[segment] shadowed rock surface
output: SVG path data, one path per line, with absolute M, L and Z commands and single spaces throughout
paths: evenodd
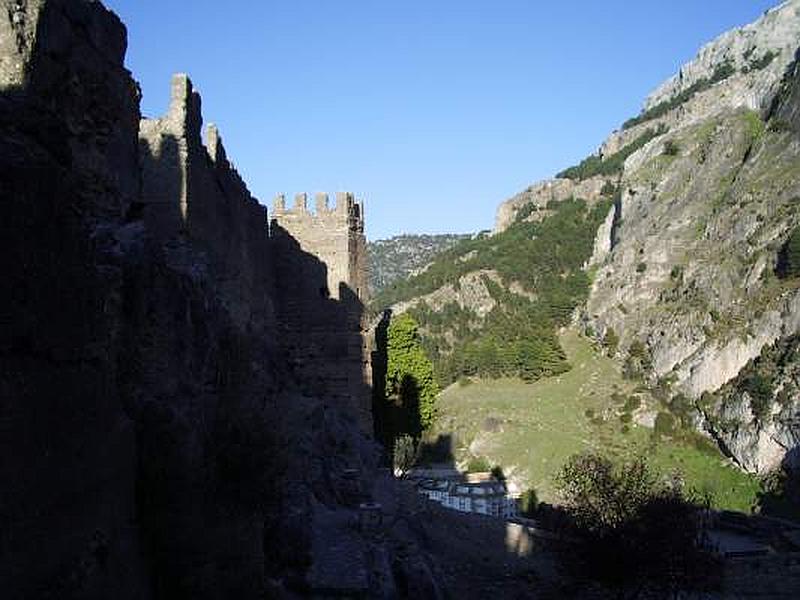
M 332 497 L 338 472 L 348 468 L 367 478 L 375 462 L 373 444 L 345 416 L 356 412 L 354 393 L 366 396 L 360 327 L 361 302 L 319 299 L 311 312 L 287 317 L 309 288 L 325 285 L 328 266 L 296 245 L 277 244 L 269 234 L 267 215 L 228 162 L 217 128 L 209 128 L 205 147 L 201 141 L 200 99 L 186 75 L 173 78 L 170 112 L 162 119 L 140 121 L 138 87 L 123 65 L 127 34 L 119 19 L 99 3 L 74 0 L 2 2 L 0 80 L 0 170 L 2 266 L 6 283 L 0 304 L 0 450 L 6 458 L 0 468 L 0 580 L 5 598 L 236 598 L 262 597 L 269 574 L 287 571 L 310 551 L 311 496 Z M 344 394 L 317 382 L 312 390 L 300 384 L 291 367 L 304 350 L 285 346 L 285 338 L 305 329 L 311 317 L 327 323 L 316 353 L 335 355 Z M 304 267 L 305 287 L 275 282 L 280 263 Z M 327 347 L 332 339 L 357 339 L 343 350 Z M 289 551 L 272 548 L 278 538 L 292 540 Z

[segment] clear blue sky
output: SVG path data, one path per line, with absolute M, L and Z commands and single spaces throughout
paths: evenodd
M 492 227 L 497 204 L 526 186 L 582 159 L 625 119 L 639 112 L 644 96 L 695 54 L 700 46 L 729 28 L 746 24 L 777 3 L 773 0 L 604 0 L 543 1 L 525 0 L 257 0 L 242 2 L 154 0 L 104 0 L 129 26 L 128 66 L 143 88 L 143 114 L 154 117 L 166 111 L 171 73 L 188 72 L 202 95 L 205 120 L 219 124 L 229 154 L 256 197 L 269 206 L 275 193 L 351 190 L 366 201 L 368 238 L 377 239 L 404 232 L 469 232 Z

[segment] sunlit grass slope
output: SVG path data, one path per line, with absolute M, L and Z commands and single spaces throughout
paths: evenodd
M 630 424 L 626 433 L 618 416 L 623 408 L 611 397 L 615 392 L 624 395 L 634 392 L 635 384 L 623 379 L 616 364 L 594 349 L 590 342 L 572 329 L 561 334 L 561 342 L 572 368 L 569 372 L 528 384 L 516 379 L 480 380 L 468 385 L 454 384 L 444 391 L 439 401 L 439 418 L 433 435 L 452 435 L 457 460 L 465 461 L 470 457 L 485 457 L 493 465 L 499 465 L 511 479 L 535 490 L 540 500 L 556 501 L 553 477 L 571 454 L 585 450 L 595 450 L 617 457 L 645 456 L 657 470 L 667 476 L 676 470 L 681 472 L 687 485 L 701 492 L 710 493 L 716 507 L 749 511 L 759 488 L 757 480 L 735 468 L 710 444 L 694 443 L 663 437 L 656 441 L 650 428 Z M 645 395 L 645 404 L 653 405 L 654 401 Z

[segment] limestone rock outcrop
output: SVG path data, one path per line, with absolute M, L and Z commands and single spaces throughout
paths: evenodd
M 796 278 L 781 279 L 776 272 L 781 248 L 800 220 L 800 140 L 797 126 L 800 103 L 798 60 L 800 49 L 800 1 L 789 0 L 770 10 L 752 24 L 728 32 L 703 47 L 696 57 L 647 97 L 642 113 L 608 136 L 592 159 L 596 164 L 627 148 L 621 169 L 584 178 L 582 173 L 533 185 L 498 207 L 496 231 L 503 231 L 523 213 L 529 221 L 547 214 L 547 205 L 574 196 L 594 201 L 605 192 L 614 193 L 614 206 L 595 237 L 594 254 L 585 266 L 592 269 L 592 292 L 578 319 L 599 340 L 610 332 L 621 341 L 617 359 L 628 362 L 628 350 L 635 341 L 643 343 L 647 377 L 695 400 L 732 380 L 767 347 L 800 331 L 800 292 Z M 793 393 L 791 402 L 773 403 L 774 423 L 756 423 L 747 413 L 748 398 L 714 403 L 698 421 L 744 469 L 763 472 L 780 464 L 793 448 L 795 415 L 800 408 L 800 397 Z M 715 426 L 714 410 L 738 415 L 739 427 L 722 430 Z
M 601 337 L 611 330 L 621 339 L 620 360 L 626 361 L 628 348 L 635 340 L 645 344 L 650 381 L 668 381 L 673 391 L 697 400 L 705 392 L 713 392 L 731 380 L 768 345 L 798 332 L 800 299 L 796 280 L 779 278 L 776 267 L 781 246 L 800 221 L 800 143 L 796 128 L 798 89 L 796 54 L 800 37 L 800 3 L 793 0 L 773 9 L 752 25 L 722 35 L 651 96 L 644 110 L 669 101 L 722 67 L 734 69 L 731 75 L 677 103 L 656 119 L 668 129 L 625 160 L 611 226 L 602 232 L 607 241 L 591 262 L 598 268 L 582 321 Z M 747 470 L 763 471 L 778 465 L 791 447 L 781 449 L 759 441 L 763 427 L 741 426 L 735 437 L 716 436 L 726 450 Z M 618 144 L 614 137 L 633 135 L 650 121 L 612 135 L 606 145 Z M 756 57 L 768 57 L 755 66 Z
M 547 215 L 547 208 L 549 203 L 557 203 L 573 197 L 582 198 L 590 202 L 594 202 L 602 197 L 602 191 L 607 179 L 603 177 L 593 177 L 583 181 L 574 181 L 570 179 L 558 179 L 546 180 L 535 184 L 499 205 L 496 216 L 495 225 L 495 232 L 504 231 L 517 219 L 517 213 L 524 207 L 531 205 L 537 207 L 526 219 L 531 220 L 540 219 Z

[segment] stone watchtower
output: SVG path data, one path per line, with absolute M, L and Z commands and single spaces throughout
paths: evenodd
M 298 242 L 302 250 L 317 257 L 327 267 L 327 289 L 330 297 L 340 300 L 340 286 L 345 286 L 364 304 L 366 300 L 367 282 L 366 242 L 364 234 L 363 204 L 356 201 L 350 192 L 336 192 L 336 207 L 330 207 L 327 193 L 315 193 L 315 211 L 309 211 L 307 194 L 302 193 L 295 196 L 293 209 L 286 209 L 284 195 L 278 195 L 274 201 L 272 221 L 285 231 Z
M 364 310 L 367 299 L 367 282 L 368 278 L 363 206 L 350 192 L 338 192 L 336 196 L 336 206 L 331 207 L 326 193 L 316 193 L 314 210 L 309 209 L 307 194 L 296 194 L 293 208 L 287 208 L 283 194 L 276 197 L 271 218 L 271 237 L 275 248 L 276 270 L 283 337 L 281 342 L 293 368 L 306 393 L 331 399 L 349 412 L 367 434 L 372 435 L 371 394 L 371 366 Z

